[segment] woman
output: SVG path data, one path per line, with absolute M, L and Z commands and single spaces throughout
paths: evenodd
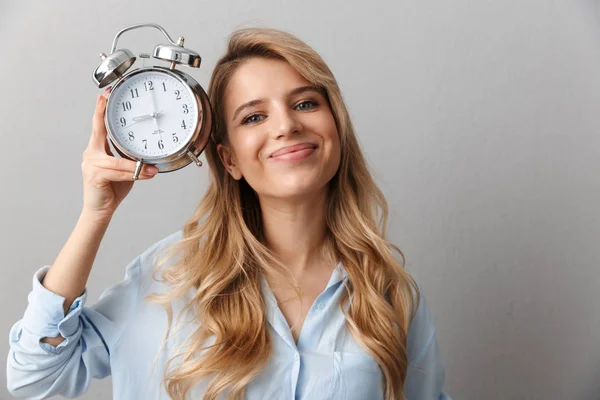
M 83 155 L 84 199 L 80 221 L 52 266 L 45 266 L 36 272 L 25 315 L 10 331 L 8 386 L 13 395 L 41 399 L 57 394 L 73 397 L 85 392 L 91 379 L 112 375 L 114 399 L 198 398 L 301 399 L 443 399 L 444 367 L 430 313 L 417 285 L 391 251 L 399 249 L 385 240 L 387 203 L 369 173 L 335 78 L 321 58 L 309 46 L 288 33 L 267 29 L 245 29 L 232 33 L 226 53 L 217 63 L 208 90 L 214 113 L 214 129 L 205 153 L 212 174 L 209 189 L 185 227 L 150 247 L 127 266 L 125 281 L 106 290 L 95 305 L 85 308 L 85 285 L 102 236 L 117 207 L 131 189 L 135 162 L 112 157 L 107 147 L 103 117 L 107 100 L 101 96 L 95 109 L 92 138 Z M 148 167 L 141 179 L 150 179 L 157 173 Z

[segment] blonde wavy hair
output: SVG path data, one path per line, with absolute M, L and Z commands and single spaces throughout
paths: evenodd
M 183 308 L 180 318 L 188 308 L 193 311 L 197 328 L 182 345 L 181 351 L 166 363 L 162 382 L 171 398 L 182 399 L 199 380 L 210 378 L 203 399 L 214 400 L 221 393 L 228 393 L 229 399 L 242 399 L 247 386 L 261 371 L 272 354 L 272 340 L 269 331 L 260 281 L 262 273 L 280 273 L 286 268 L 264 244 L 260 206 L 257 195 L 244 178 L 237 181 L 226 171 L 217 153 L 217 143 L 228 144 L 224 115 L 224 94 L 230 79 L 239 67 L 251 57 L 285 60 L 308 81 L 320 89 L 329 103 L 339 132 L 341 155 L 340 167 L 329 183 L 326 221 L 328 230 L 323 254 L 334 265 L 341 261 L 348 275 L 347 290 L 340 304 L 349 330 L 355 339 L 380 365 L 384 377 L 383 388 L 386 399 L 404 399 L 403 388 L 407 371 L 407 331 L 419 301 L 419 290 L 414 280 L 404 269 L 405 258 L 400 249 L 385 239 L 388 209 L 384 196 L 373 180 L 358 142 L 338 84 L 328 66 L 313 49 L 290 33 L 267 28 L 247 28 L 231 33 L 225 55 L 217 62 L 207 91 L 213 108 L 213 133 L 204 152 L 210 169 L 210 183 L 205 195 L 183 229 L 183 239 L 164 249 L 166 254 L 157 264 L 152 277 L 171 286 L 169 293 L 152 293 L 146 298 L 164 306 L 168 315 L 168 327 L 163 340 L 164 345 L 172 325 L 172 301 L 181 298 L 193 287 L 194 296 Z M 169 371 L 175 359 L 182 356 L 181 363 Z M 391 250 L 396 250 L 403 261 L 397 261 Z M 155 277 L 166 264 L 161 278 Z

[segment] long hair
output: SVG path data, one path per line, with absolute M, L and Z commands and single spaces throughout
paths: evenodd
M 286 61 L 308 81 L 323 91 L 332 111 L 340 137 L 341 157 L 339 168 L 329 183 L 326 214 L 327 233 L 324 253 L 332 263 L 341 262 L 349 278 L 340 304 L 349 330 L 355 339 L 379 364 L 384 376 L 383 389 L 386 399 L 404 399 L 403 388 L 407 371 L 407 331 L 420 299 L 416 283 L 404 269 L 405 259 L 400 249 L 385 239 L 388 209 L 384 196 L 373 180 L 358 142 L 338 84 L 328 66 L 314 50 L 292 34 L 273 29 L 251 28 L 238 30 L 231 34 L 226 52 L 217 62 L 210 81 L 208 92 L 213 109 L 213 132 L 204 153 L 211 172 L 209 186 L 199 205 L 184 226 L 182 239 L 165 250 L 168 254 L 159 261 L 153 273 L 154 280 L 168 283 L 172 290 L 162 294 L 154 293 L 147 298 L 166 307 L 169 323 L 164 342 L 172 325 L 172 302 L 193 289 L 194 296 L 182 310 L 193 310 L 197 328 L 181 346 L 187 350 L 172 357 L 165 366 L 163 383 L 172 399 L 184 399 L 188 391 L 201 380 L 209 379 L 204 398 L 214 400 L 221 393 L 228 393 L 229 399 L 242 399 L 248 384 L 261 372 L 272 353 L 272 339 L 269 332 L 260 282 L 262 273 L 280 273 L 284 267 L 264 243 L 260 205 L 256 193 L 244 179 L 234 180 L 222 164 L 217 152 L 217 143 L 228 143 L 224 114 L 224 96 L 228 83 L 238 67 L 253 56 Z M 171 364 L 181 355 L 182 361 L 170 371 Z M 393 249 L 401 256 L 401 262 L 394 258 Z M 160 279 L 155 276 L 165 266 Z

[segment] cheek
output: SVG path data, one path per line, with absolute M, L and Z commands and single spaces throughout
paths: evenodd
M 257 135 L 248 134 L 244 134 L 237 137 L 234 145 L 236 150 L 236 154 L 239 160 L 242 167 L 249 161 L 256 160 L 259 155 L 257 154 L 260 150 L 261 142 L 257 136 Z
M 341 161 L 341 143 L 339 133 L 336 125 L 334 120 L 332 119 L 328 135 L 328 139 L 330 143 L 330 155 L 329 159 L 330 169 L 331 176 L 333 176 L 338 169 Z
M 326 129 L 324 132 L 324 139 L 328 141 L 330 145 L 331 157 L 339 159 L 340 147 L 340 138 L 338 130 L 334 120 L 332 116 L 326 121 L 324 121 L 324 125 Z
M 327 137 L 333 140 L 335 138 L 339 138 L 338 130 L 332 113 L 330 111 L 326 113 L 323 113 L 320 122 L 320 126 L 322 126 L 322 129 Z
M 341 161 L 341 149 L 340 142 L 338 136 L 332 139 L 331 148 L 330 158 L 329 162 L 330 178 L 336 173 L 339 168 Z

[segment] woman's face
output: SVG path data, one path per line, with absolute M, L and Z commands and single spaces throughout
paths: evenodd
M 226 127 L 228 134 L 228 144 L 217 147 L 222 162 L 235 179 L 244 178 L 260 197 L 297 198 L 322 190 L 336 173 L 340 162 L 340 146 L 337 128 L 330 108 L 325 98 L 286 61 L 258 58 L 251 58 L 242 64 L 233 75 L 228 85 L 224 100 Z

